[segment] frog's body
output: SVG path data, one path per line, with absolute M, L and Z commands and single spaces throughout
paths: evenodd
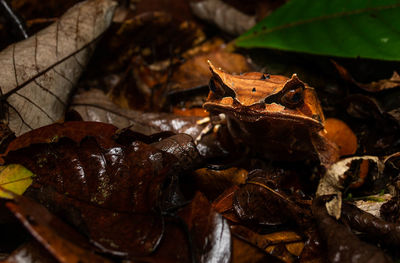
M 233 75 L 226 73 L 209 63 L 212 74 L 210 82 L 210 92 L 206 101 L 203 106 L 212 114 L 225 114 L 229 131 L 234 139 L 247 145 L 256 151 L 261 153 L 266 157 L 273 160 L 287 160 L 292 161 L 319 158 L 323 164 L 330 163 L 336 158 L 333 147 L 323 136 L 324 128 L 324 116 L 319 101 L 313 88 L 299 80 L 296 74 L 289 78 L 277 75 L 268 75 L 256 72 L 247 73 L 240 75 Z

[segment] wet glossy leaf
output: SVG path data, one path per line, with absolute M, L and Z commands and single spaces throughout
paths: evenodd
M 82 125 L 83 129 L 72 136 L 75 140 L 66 137 L 74 131 L 77 123 L 67 123 L 62 125 L 58 124 L 36 130 L 18 138 L 14 148 L 4 157 L 6 161 L 22 163 L 34 171 L 38 175 L 28 194 L 42 203 L 52 208 L 55 213 L 66 219 L 90 238 L 100 250 L 120 256 L 144 256 L 154 251 L 163 235 L 164 227 L 163 220 L 160 213 L 162 209 L 161 197 L 168 186 L 176 181 L 170 177 L 171 168 L 178 162 L 172 155 L 138 141 L 125 145 L 118 144 L 113 138 L 116 128 L 111 125 L 94 123 Z M 37 137 L 36 143 L 25 144 L 24 136 L 31 138 L 32 134 L 42 135 Z M 44 143 L 56 134 L 62 135 L 51 143 Z M 93 132 L 98 132 L 99 136 L 94 137 Z M 57 132 L 51 136 L 51 131 Z M 96 130 L 103 128 L 103 132 Z M 22 143 L 17 142 L 21 138 Z M 89 127 L 95 128 L 90 131 Z
M 123 212 L 119 212 L 115 210 L 102 208 L 86 202 L 75 199 L 55 191 L 51 187 L 45 186 L 37 186 L 29 189 L 27 195 L 31 196 L 52 209 L 52 211 L 77 228 L 82 233 L 86 235 L 96 247 L 98 251 L 114 255 L 120 257 L 131 257 L 144 256 L 150 254 L 156 249 L 164 235 L 164 221 L 162 217 L 159 213 L 150 211 L 147 213 Z
M 33 180 L 34 174 L 23 166 L 16 164 L 12 164 L 4 166 L 0 166 L 0 198 L 11 198 L 13 196 L 3 190 L 4 189 L 20 195 L 24 193 L 26 189 L 30 186 Z
M 302 242 L 302 237 L 296 233 L 291 231 L 283 231 L 267 234 L 259 234 L 244 227 L 240 226 L 232 226 L 231 230 L 234 235 L 264 250 L 268 253 L 277 258 L 285 262 L 295 262 L 295 257 L 300 255 L 304 247 L 304 242 Z
M 212 261 L 219 262 L 230 262 L 231 254 L 231 235 L 228 223 L 225 219 L 214 210 L 203 194 L 197 192 L 191 204 L 178 213 L 186 223 L 188 225 L 189 231 L 193 238 L 194 251 L 198 262 L 204 262 L 204 263 Z
M 400 60 L 398 49 L 400 38 L 395 28 L 399 25 L 400 21 L 398 16 L 400 5 L 397 0 L 387 0 L 376 2 L 369 2 L 357 0 L 345 1 L 339 0 L 331 1 L 327 0 L 312 2 L 305 0 L 292 0 L 271 14 L 249 31 L 238 38 L 235 43 L 241 47 L 262 47 L 324 55 L 356 58 L 357 57 L 387 60 Z
M 267 226 L 278 225 L 294 220 L 301 226 L 307 219 L 306 211 L 297 206 L 292 200 L 291 201 L 283 190 L 278 178 L 274 173 L 270 173 L 260 170 L 254 170 L 249 173 L 246 184 L 236 191 L 233 200 L 233 207 L 237 216 L 246 223 L 263 225 Z
M 389 222 L 395 223 L 399 223 L 400 222 L 399 218 L 400 220 L 399 214 L 400 216 L 400 201 L 398 196 L 394 196 L 388 201 L 382 205 L 379 212 L 380 212 L 380 216 L 385 220 Z
M 68 11 L 55 23 L 30 38 L 12 45 L 7 48 L 0 53 L 0 62 L 3 66 L 0 76 L 2 119 L 7 121 L 11 130 L 18 135 L 28 131 L 54 122 L 62 118 L 70 92 L 75 85 L 94 48 L 96 41 L 108 27 L 111 21 L 116 3 L 110 0 L 96 0 L 79 3 Z
M 58 191 L 73 197 L 79 200 L 83 200 L 99 206 L 112 209 L 116 211 L 133 212 L 146 212 L 152 209 L 157 203 L 163 181 L 167 175 L 168 169 L 176 160 L 171 156 L 143 143 L 137 142 L 128 147 L 115 144 L 112 148 L 103 148 L 94 137 L 88 137 L 79 143 L 75 143 L 70 138 L 61 138 L 58 143 L 42 144 L 35 144 L 29 147 L 8 153 L 5 158 L 7 162 L 15 162 L 23 164 L 36 174 L 35 182 L 48 186 L 52 186 Z M 132 197 L 132 192 L 137 194 Z
M 312 211 L 317 223 L 319 232 L 326 244 L 328 251 L 328 259 L 332 262 L 372 262 L 381 263 L 392 262 L 379 248 L 361 241 L 345 226 L 338 223 L 333 217 L 329 216 L 322 198 L 318 198 L 313 202 Z
M 110 261 L 90 251 L 90 246 L 81 235 L 76 232 L 76 231 L 53 215 L 44 207 L 26 197 L 20 196 L 14 196 L 14 201 L 7 203 L 7 206 L 28 230 L 35 239 L 39 242 L 60 262 L 110 262 Z
M 234 212 L 233 205 L 233 200 L 235 192 L 240 188 L 236 185 L 232 187 L 228 189 L 227 189 L 214 200 L 212 204 L 213 208 L 225 218 L 233 222 L 238 223 L 240 222 L 240 220 L 236 215 Z
M 258 263 L 265 262 L 278 263 L 283 262 L 271 256 L 262 250 L 257 247 L 246 242 L 240 239 L 235 236 L 232 237 L 233 243 L 232 241 L 233 245 L 232 251 L 233 249 L 232 262 L 235 263 Z
M 236 193 L 234 201 L 234 206 L 236 214 L 245 222 L 261 224 L 262 225 L 277 225 L 285 223 L 289 218 L 286 210 L 281 208 L 284 206 L 283 201 L 279 197 L 265 189 L 257 185 L 251 184 L 246 184 Z
M 28 147 L 33 144 L 48 143 L 56 142 L 63 138 L 68 138 L 78 143 L 84 138 L 88 136 L 96 136 L 98 143 L 105 147 L 110 147 L 115 143 L 112 138 L 118 128 L 109 124 L 94 122 L 78 122 L 57 123 L 34 130 L 17 138 L 10 143 L 6 151 L 2 156 L 6 156 L 8 152 L 17 150 L 23 148 Z
M 212 200 L 221 194 L 224 190 L 229 188 L 235 185 L 240 185 L 245 183 L 247 176 L 248 172 L 244 169 L 234 167 L 222 170 L 215 170 L 206 168 L 202 168 L 194 171 L 193 176 L 193 180 L 195 180 L 196 185 L 200 191 L 204 193 L 208 198 Z
M 164 152 L 170 153 L 176 157 L 178 162 L 177 167 L 180 171 L 190 171 L 200 166 L 204 162 L 197 149 L 193 139 L 190 135 L 182 133 L 181 134 L 173 135 L 157 142 L 152 143 L 152 147 L 153 146 L 160 150 Z
M 363 211 L 352 204 L 344 203 L 342 207 L 342 216 L 341 220 L 349 225 L 353 229 L 370 234 L 371 236 L 380 240 L 394 247 L 398 247 L 400 243 L 400 227 L 398 224 L 387 222 L 369 213 Z
M 212 262 L 230 262 L 231 256 L 231 236 L 228 224 L 211 206 L 205 197 L 201 193 L 197 193 L 191 203 L 180 210 L 176 215 L 168 214 L 164 217 L 166 221 L 164 237 L 155 253 L 147 257 L 140 258 L 141 261 L 148 262 L 163 262 L 167 263 L 182 262 L 197 262 L 201 263 Z

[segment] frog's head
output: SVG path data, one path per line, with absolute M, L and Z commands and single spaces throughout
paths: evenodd
M 319 101 L 313 88 L 310 87 L 299 79 L 295 73 L 291 78 L 278 75 L 272 75 L 255 72 L 246 73 L 241 75 L 231 75 L 217 68 L 208 61 L 212 75 L 209 85 L 210 91 L 207 99 L 203 106 L 207 111 L 224 113 L 229 116 L 233 116 L 240 120 L 245 121 L 252 122 L 267 118 L 287 121 L 288 123 L 293 122 L 300 123 L 317 130 L 323 129 L 324 117 Z

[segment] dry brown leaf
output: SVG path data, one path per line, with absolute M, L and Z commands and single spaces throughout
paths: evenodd
M 177 68 L 172 77 L 170 83 L 169 92 L 173 93 L 200 87 L 208 84 L 212 75 L 211 74 L 207 60 L 212 61 L 215 66 L 220 67 L 229 72 L 236 74 L 252 71 L 253 69 L 245 56 L 237 53 L 232 53 L 222 50 L 211 51 L 195 55 Z
M 296 233 L 292 231 L 282 231 L 266 234 L 259 234 L 245 227 L 239 225 L 231 226 L 231 230 L 234 236 L 238 237 L 256 246 L 277 258 L 278 258 L 284 262 L 295 262 L 295 257 L 300 255 L 304 247 L 304 243 L 301 236 Z
M 370 83 L 361 83 L 355 80 L 347 70 L 347 69 L 339 64 L 333 60 L 331 60 L 341 77 L 345 80 L 354 84 L 364 90 L 370 92 L 377 92 L 393 88 L 400 87 L 400 76 L 395 70 L 392 75 L 389 79 L 384 79 L 376 81 L 374 81 Z
M 351 162 L 359 160 L 366 160 L 371 161 L 376 163 L 378 169 L 378 173 L 381 174 L 384 168 L 384 163 L 380 161 L 378 157 L 374 156 L 356 156 L 341 160 L 331 165 L 319 182 L 318 188 L 316 192 L 316 196 L 331 195 L 335 196 L 330 201 L 326 203 L 326 208 L 329 215 L 339 219 L 341 215 L 342 199 L 342 191 L 344 188 L 343 184 L 346 177 L 346 173 L 351 167 Z
M 15 195 L 13 201 L 6 204 L 7 207 L 37 241 L 59 262 L 64 263 L 73 262 L 90 263 L 88 262 L 111 263 L 111 261 L 93 252 L 90 245 L 86 240 L 84 236 L 82 236 L 71 227 L 49 212 L 45 207 L 26 197 Z
M 277 262 L 279 261 L 274 259 L 274 258 L 257 247 L 242 240 L 234 236 L 232 238 L 232 243 L 233 247 L 232 252 L 233 252 L 232 257 L 232 263 L 249 263 L 270 262 Z
M 390 200 L 393 196 L 390 194 L 380 194 L 376 195 L 368 196 L 368 200 L 357 200 L 353 203 L 358 208 L 366 212 L 371 214 L 376 217 L 381 218 L 380 209 L 383 204 Z
M 235 185 L 245 184 L 248 172 L 244 169 L 235 167 L 232 167 L 227 169 L 221 170 L 215 170 L 207 168 L 202 168 L 197 170 L 193 172 L 194 179 L 198 188 L 210 199 L 215 199 L 219 195 L 225 190 Z
M 202 19 L 215 24 L 220 28 L 225 31 L 233 35 L 239 35 L 245 32 L 256 24 L 256 20 L 255 16 L 250 16 L 245 14 L 241 12 L 229 5 L 220 0 L 204 0 L 206 1 L 195 2 L 191 2 L 190 6 L 194 14 Z
M 67 11 L 58 21 L 31 37 L 8 47 L 0 53 L 0 63 L 2 67 L 0 74 L 1 101 L 3 105 L 1 114 L 11 129 L 18 135 L 33 129 L 55 122 L 63 116 L 68 98 L 91 54 L 98 39 L 111 23 L 112 18 L 116 3 L 111 0 L 89 0 L 78 4 Z
M 75 95 L 72 103 L 71 104 L 71 108 L 80 114 L 84 121 L 93 121 L 109 123 L 121 128 L 125 128 L 129 126 L 131 130 L 148 135 L 163 131 L 171 131 L 177 133 L 185 133 L 190 135 L 194 138 L 196 138 L 205 125 L 197 125 L 196 121 L 202 118 L 201 117 L 179 116 L 167 113 L 159 113 L 145 112 L 122 108 L 113 103 L 110 98 L 101 91 L 99 90 L 93 89 L 76 95 Z

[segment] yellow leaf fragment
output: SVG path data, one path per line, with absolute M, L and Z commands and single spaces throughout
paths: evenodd
M 23 194 L 25 191 L 31 184 L 33 180 L 32 179 L 35 175 L 31 171 L 27 169 L 23 166 L 18 164 L 12 164 L 4 166 L 0 166 L 0 198 L 6 198 L 11 199 L 13 198 L 11 194 L 6 192 L 7 190 L 19 195 Z

